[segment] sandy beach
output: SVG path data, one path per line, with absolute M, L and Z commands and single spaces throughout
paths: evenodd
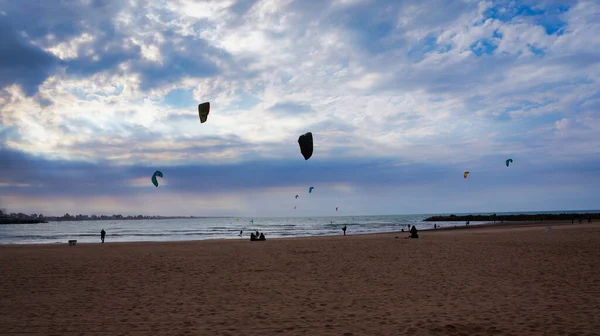
M 422 231 L 420 239 L 404 239 L 405 233 L 268 240 L 264 242 L 236 241 L 210 241 L 163 243 L 120 243 L 63 245 L 0 245 L 0 335 L 381 335 L 600 335 L 600 223 L 570 225 L 571 221 L 539 224 L 507 223 L 501 225 L 454 230 Z M 543 229 L 550 224 L 552 232 Z

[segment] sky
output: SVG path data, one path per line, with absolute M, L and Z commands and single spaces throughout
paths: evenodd
M 219 216 L 313 216 L 599 209 L 600 200 L 600 1 L 351 0 L 220 0 L 210 1 L 188 0 L 47 0 L 0 0 L 0 207 L 9 211 L 49 215 L 118 213 L 125 214 Z M 308 161 L 301 156 L 297 140 L 305 132 L 313 132 L 315 153 Z M 200 124 L 197 104 L 208 101 L 212 104 L 207 123 Z M 149 179 L 157 169 L 165 174 L 156 188 Z

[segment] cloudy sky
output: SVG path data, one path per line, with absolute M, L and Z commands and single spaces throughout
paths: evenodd
M 172 215 L 297 216 L 336 215 L 341 215 L 586 209 L 600 209 L 600 5 L 599 1 L 351 0 L 214 0 L 128 0 L 0 0 L 0 207 L 15 212 L 54 214 L 75 213 L 134 213 Z M 313 157 L 306 162 L 299 152 L 298 135 L 313 131 L 315 146 Z M 197 104 L 209 100 L 212 108 L 207 123 L 199 124 Z M 165 173 L 157 189 L 149 179 L 156 169 Z M 504 165 L 507 158 L 515 160 L 509 168 Z

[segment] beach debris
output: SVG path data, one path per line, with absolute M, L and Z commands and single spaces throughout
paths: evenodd
M 312 190 L 315 188 L 311 186 L 310 188 L 309 186 L 309 193 L 312 193 Z
M 312 156 L 313 150 L 313 137 L 311 132 L 309 132 L 302 135 L 298 138 L 298 142 L 300 147 L 301 153 L 305 159 L 306 160 L 307 160 Z
M 156 171 L 153 175 L 151 179 L 152 183 L 156 186 L 154 187 L 158 187 L 158 182 L 156 176 L 163 178 L 163 173 L 160 171 Z
M 77 240 L 68 240 L 69 247 L 70 246 L 75 246 L 77 242 Z
M 205 102 L 198 105 L 198 110 L 200 121 L 201 123 L 205 123 L 207 120 L 208 115 L 210 111 L 210 104 L 209 102 Z
M 506 160 L 506 166 L 509 167 L 509 164 L 513 162 L 514 161 L 510 158 Z
M 469 171 L 465 171 L 464 174 L 464 175 L 465 180 L 468 176 L 470 172 Z

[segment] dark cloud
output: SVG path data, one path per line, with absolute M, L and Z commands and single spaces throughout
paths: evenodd
M 28 96 L 34 95 L 37 91 L 39 86 L 47 77 L 51 75 L 58 63 L 58 59 L 38 47 L 33 45 L 21 36 L 6 22 L 2 20 L 2 15 L 0 17 L 0 88 L 15 84 L 20 85 Z
M 29 95 L 34 94 L 39 84 L 54 72 L 59 59 L 30 44 L 31 40 L 42 46 L 47 47 L 72 39 L 86 33 L 93 37 L 93 42 L 83 43 L 79 48 L 77 58 L 59 62 L 66 69 L 66 73 L 72 76 L 86 77 L 101 72 L 120 73 L 118 65 L 131 60 L 131 72 L 141 75 L 141 90 L 147 90 L 175 82 L 184 77 L 209 77 L 219 73 L 219 69 L 209 56 L 216 55 L 223 61 L 231 61 L 231 56 L 200 39 L 189 36 L 179 36 L 169 28 L 149 19 L 141 8 L 130 8 L 127 2 L 103 0 L 95 0 L 86 5 L 84 1 L 25 1 L 0 1 L 0 7 L 8 14 L 0 17 L 0 36 L 3 42 L 0 46 L 3 56 L 0 62 L 0 86 L 16 83 L 23 85 Z M 132 44 L 129 40 L 133 30 L 146 32 L 155 31 L 162 33 L 166 41 L 160 48 L 162 59 L 161 63 L 147 61 L 142 58 L 141 47 Z M 123 27 L 114 19 L 124 10 L 131 15 L 134 24 L 128 27 Z M 135 36 L 144 43 L 156 43 L 155 36 Z M 53 38 L 47 39 L 50 34 Z
M 214 62 L 207 59 L 206 56 L 210 54 L 218 54 L 220 51 L 209 45 L 206 41 L 196 38 L 186 37 L 180 39 L 177 43 L 171 42 L 161 46 L 161 54 L 162 60 L 161 65 L 155 62 L 141 61 L 133 67 L 135 72 L 139 72 L 142 76 L 142 82 L 141 89 L 146 90 L 158 87 L 164 84 L 175 82 L 184 77 L 210 77 L 219 73 L 219 69 Z M 227 56 L 223 54 L 218 57 L 226 60 Z M 185 47 L 185 51 L 177 50 L 180 47 Z
M 413 1 L 386 0 L 374 2 L 361 2 L 348 7 L 331 18 L 335 23 L 341 23 L 353 33 L 357 43 L 364 50 L 374 55 L 393 49 L 400 49 L 408 51 L 409 46 L 408 41 L 403 35 L 406 31 L 415 30 L 425 31 L 447 26 L 460 18 L 460 14 L 470 9 L 474 9 L 477 4 L 460 1 L 445 2 L 443 8 L 440 8 L 439 1 L 434 0 L 420 1 L 416 8 Z M 404 18 L 409 21 L 406 26 L 398 26 L 398 18 Z
M 17 184 L 22 183 L 31 184 L 31 187 L 2 187 L 3 194 L 20 194 L 44 196 L 61 195 L 69 196 L 124 195 L 149 192 L 145 189 L 127 186 L 126 181 L 142 177 L 150 177 L 155 170 L 160 169 L 169 180 L 169 189 L 181 193 L 232 192 L 258 188 L 338 182 L 377 184 L 393 182 L 408 182 L 418 177 L 422 178 L 432 170 L 421 167 L 408 168 L 413 175 L 400 174 L 396 169 L 380 166 L 380 160 L 350 160 L 309 164 L 300 159 L 294 162 L 279 160 L 253 161 L 235 164 L 207 165 L 186 165 L 170 167 L 162 167 L 142 165 L 117 166 L 107 161 L 93 163 L 53 160 L 47 160 L 9 149 L 1 149 L 0 154 L 0 169 L 4 173 L 0 178 L 0 182 Z M 431 175 L 429 180 L 436 180 Z
M 235 4 L 230 7 L 231 12 L 235 13 L 236 15 L 241 16 L 245 15 L 256 3 L 256 1 L 254 0 L 237 0 Z
M 0 150 L 0 183 L 30 184 L 30 187 L 0 187 L 2 195 L 87 197 L 94 196 L 125 196 L 151 192 L 150 177 L 155 170 L 161 170 L 169 181 L 168 190 L 185 194 L 198 194 L 214 192 L 242 193 L 261 188 L 305 185 L 317 186 L 330 183 L 348 183 L 356 185 L 360 189 L 371 190 L 375 188 L 425 188 L 435 193 L 436 188 L 443 193 L 452 191 L 458 196 L 464 193 L 491 192 L 496 188 L 513 185 L 517 194 L 520 187 L 534 186 L 541 187 L 561 184 L 586 185 L 599 179 L 596 173 L 600 167 L 600 160 L 581 162 L 572 165 L 542 166 L 533 164 L 526 166 L 523 161 L 517 159 L 510 169 L 505 167 L 503 158 L 493 167 L 478 167 L 479 162 L 467 168 L 441 162 L 437 165 L 407 164 L 390 159 L 334 160 L 315 162 L 274 160 L 254 161 L 233 164 L 168 166 L 132 165 L 119 166 L 107 161 L 92 163 L 44 159 L 4 148 Z M 148 179 L 148 188 L 131 187 L 126 182 L 139 177 Z M 462 176 L 463 170 L 469 170 L 472 174 L 465 180 Z
M 283 101 L 285 102 L 280 102 L 269 108 L 268 110 L 276 113 L 282 115 L 294 115 L 305 114 L 309 113 L 314 112 L 313 108 L 309 105 L 304 103 L 291 101 Z

